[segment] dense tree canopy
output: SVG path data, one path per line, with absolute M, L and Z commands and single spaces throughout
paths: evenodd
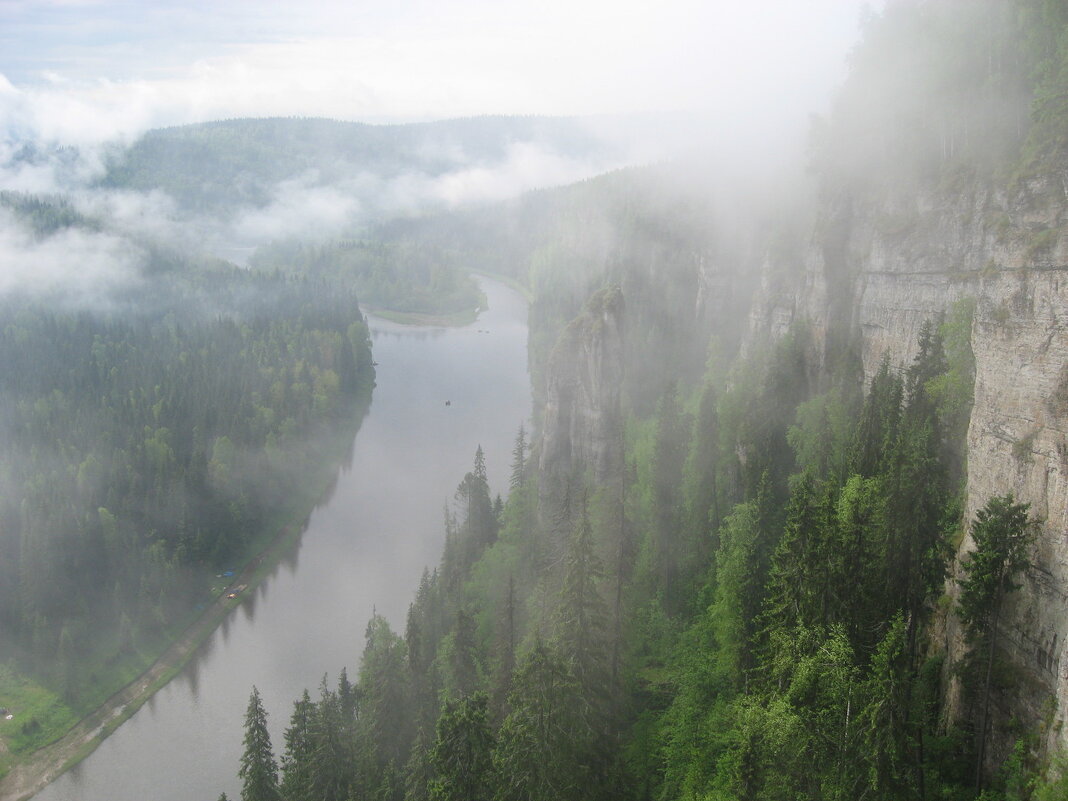
M 0 299 L 0 392 L 4 411 L 0 424 L 5 453 L 0 463 L 0 637 L 6 649 L 71 697 L 79 695 L 76 661 L 134 651 L 186 617 L 194 605 L 204 601 L 214 575 L 239 566 L 289 514 L 298 493 L 318 494 L 308 481 L 333 434 L 358 422 L 373 382 L 369 335 L 352 291 L 328 280 L 250 273 L 222 263 L 184 258 L 163 251 L 149 256 L 143 277 L 117 290 L 101 308 L 58 302 L 50 295 L 11 291 Z M 66 226 L 88 224 L 63 203 L 21 197 L 5 198 L 46 237 Z

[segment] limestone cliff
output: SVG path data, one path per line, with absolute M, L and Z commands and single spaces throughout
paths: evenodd
M 925 320 L 935 320 L 963 297 L 976 301 L 970 341 L 976 364 L 974 401 L 968 432 L 966 521 L 992 496 L 1012 492 L 1044 520 L 1028 574 L 1003 621 L 1003 641 L 1021 677 L 1017 691 L 1000 697 L 997 713 L 1002 725 L 1013 719 L 1032 727 L 1044 722 L 1049 745 L 1068 746 L 1068 731 L 1060 724 L 1068 718 L 1068 324 L 1068 237 L 1065 233 L 1066 204 L 1060 193 L 1038 181 L 1008 194 L 970 180 L 952 190 L 924 191 L 877 203 L 845 199 L 827 206 L 797 280 L 765 278 L 750 313 L 750 337 L 780 336 L 795 321 L 805 320 L 813 334 L 813 359 L 825 364 L 835 346 L 827 333 L 837 328 L 851 332 L 850 347 L 860 354 L 867 383 L 887 355 L 894 367 L 904 368 L 915 354 L 918 331 Z M 951 665 L 965 647 L 952 614 L 942 628 Z M 973 545 L 967 534 L 959 546 L 958 561 Z
M 574 501 L 569 490 L 580 479 L 591 479 L 594 485 L 603 484 L 618 466 L 621 443 L 620 397 L 623 378 L 623 295 L 617 286 L 594 293 L 578 316 L 564 329 L 549 358 L 540 438 L 538 442 L 539 490 L 539 514 L 548 526 L 565 525 L 573 510 L 568 508 Z
M 961 299 L 972 299 L 975 308 L 970 339 L 976 365 L 974 400 L 969 425 L 965 516 L 969 522 L 991 496 L 1012 492 L 1044 520 L 1024 589 L 1014 597 L 1002 634 L 1021 678 L 1019 690 L 998 699 L 1001 723 L 1015 719 L 1030 727 L 1045 723 L 1050 744 L 1068 745 L 1068 685 L 1068 285 L 1068 197 L 1059 184 L 1037 180 L 1008 189 L 990 180 L 958 175 L 953 182 L 914 186 L 907 191 L 842 192 L 823 201 L 809 244 L 767 259 L 751 301 L 746 253 L 733 260 L 696 248 L 702 257 L 682 261 L 672 275 L 690 270 L 685 298 L 673 280 L 658 282 L 635 267 L 627 277 L 629 344 L 625 343 L 622 290 L 601 290 L 564 330 L 547 362 L 538 454 L 540 476 L 539 511 L 544 525 L 553 530 L 569 525 L 577 500 L 568 492 L 582 477 L 601 485 L 619 464 L 621 402 L 633 402 L 624 383 L 624 362 L 630 358 L 633 383 L 635 353 L 658 355 L 666 365 L 686 365 L 665 343 L 689 336 L 700 349 L 714 333 L 722 344 L 737 327 L 738 314 L 749 308 L 745 351 L 761 339 L 780 337 L 797 321 L 811 333 L 809 366 L 812 375 L 826 374 L 842 349 L 859 358 L 867 385 L 885 356 L 899 370 L 911 363 L 924 321 L 935 322 Z M 963 642 L 951 613 L 937 629 L 951 666 L 963 653 Z M 638 351 L 633 343 L 643 337 L 657 346 Z M 967 534 L 959 546 L 958 559 L 973 546 Z M 662 323 L 671 307 L 675 326 Z M 650 259 L 636 260 L 648 271 Z M 660 387 L 646 386 L 654 398 Z

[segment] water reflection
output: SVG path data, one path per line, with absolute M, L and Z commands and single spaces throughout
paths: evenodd
M 200 668 L 202 657 L 199 652 L 192 658 L 181 673 L 180 677 L 194 704 L 199 703 L 199 690 Z M 212 639 L 208 637 L 208 642 Z
M 302 537 L 295 542 L 293 547 L 286 549 L 278 564 L 279 571 L 284 569 L 290 576 L 296 572 L 299 566 L 300 545 L 302 540 Z
M 269 582 L 264 581 L 256 591 L 243 593 L 239 605 L 245 619 L 250 623 L 254 620 L 258 597 L 265 596 Z

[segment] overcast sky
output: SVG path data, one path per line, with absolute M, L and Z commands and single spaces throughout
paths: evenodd
M 0 112 L 7 128 L 67 141 L 92 141 L 164 125 L 235 116 L 299 115 L 370 121 L 427 119 L 484 114 L 587 114 L 658 110 L 707 110 L 727 120 L 753 114 L 799 116 L 825 102 L 832 87 L 841 79 L 848 50 L 857 39 L 862 6 L 861 0 L 592 0 L 373 0 L 286 0 L 0 0 Z

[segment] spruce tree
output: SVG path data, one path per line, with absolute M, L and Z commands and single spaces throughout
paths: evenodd
M 591 734 L 580 715 L 582 703 L 578 686 L 566 662 L 550 648 L 539 641 L 525 657 L 516 671 L 509 700 L 510 711 L 500 728 L 498 745 L 494 752 L 494 765 L 499 782 L 496 797 L 500 801 L 576 801 L 590 797 L 587 767 L 584 760 Z
M 281 789 L 283 797 L 287 799 L 301 799 L 309 796 L 314 742 L 312 736 L 315 726 L 314 719 L 317 709 L 310 699 L 308 691 L 304 690 L 302 697 L 294 703 L 294 710 L 290 720 L 290 725 L 284 733 L 285 751 L 282 757 L 282 772 Z
M 580 519 L 570 544 L 556 627 L 561 655 L 570 662 L 572 670 L 584 691 L 598 696 L 607 690 L 608 651 L 605 636 L 608 620 L 608 611 L 600 592 L 599 585 L 604 575 L 603 565 L 594 548 L 593 532 L 586 501 L 584 499 Z
M 494 742 L 488 719 L 487 696 L 481 692 L 455 701 L 447 701 L 437 725 L 437 736 L 430 757 L 435 776 L 430 785 L 429 798 L 435 801 L 492 801 L 494 787 L 492 754 Z
M 274 757 L 266 722 L 267 716 L 258 691 L 254 685 L 251 693 L 245 717 L 244 753 L 241 758 L 239 776 L 243 781 L 241 801 L 276 801 L 281 798 L 278 783 L 278 768 Z
M 517 434 L 512 453 L 513 460 L 510 481 L 510 488 L 513 490 L 521 488 L 525 482 L 526 459 L 526 453 L 528 446 L 526 440 L 526 434 L 524 426 L 521 424 Z
M 456 622 L 448 655 L 448 660 L 452 689 L 461 697 L 466 696 L 474 691 L 479 681 L 479 663 L 476 624 L 472 615 L 466 610 L 462 608 L 457 611 Z
M 515 666 L 516 628 L 516 598 L 514 577 L 510 572 L 504 603 L 501 608 L 497 628 L 494 651 L 498 658 L 494 665 L 491 686 L 491 716 L 498 725 L 507 713 L 507 698 L 511 688 L 512 678 Z
M 959 614 L 965 626 L 966 636 L 973 647 L 972 658 L 976 686 L 978 714 L 975 778 L 976 788 L 981 785 L 989 718 L 990 695 L 998 638 L 998 626 L 1005 596 L 1019 588 L 1013 579 L 1029 565 L 1028 552 L 1037 522 L 1028 517 L 1029 504 L 1016 503 L 1012 494 L 991 498 L 983 508 L 977 511 L 972 531 L 975 548 L 963 561 L 964 579 L 960 582 Z

